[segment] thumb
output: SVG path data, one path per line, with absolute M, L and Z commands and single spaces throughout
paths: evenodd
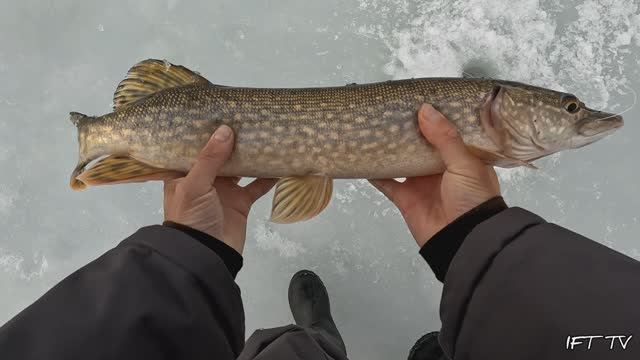
M 228 159 L 233 149 L 233 132 L 231 128 L 223 124 L 216 130 L 198 156 L 196 161 L 185 178 L 183 185 L 195 194 L 202 194 L 208 192 L 212 186 L 220 169 Z
M 400 192 L 402 188 L 403 184 L 399 182 L 394 179 L 369 179 L 368 181 L 392 202 L 396 201 L 398 196 L 398 192 Z
M 478 160 L 470 153 L 455 126 L 441 113 L 429 104 L 424 104 L 420 109 L 418 114 L 419 126 L 422 133 L 425 137 L 439 152 L 447 169 L 463 169 L 475 164 Z

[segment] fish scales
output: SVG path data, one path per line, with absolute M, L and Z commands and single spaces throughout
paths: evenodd
M 441 173 L 444 169 L 441 157 L 420 133 L 416 112 L 425 103 L 430 103 L 456 126 L 470 152 L 489 165 L 506 167 L 523 166 L 534 168 L 532 161 L 562 150 L 583 147 L 605 137 L 623 125 L 622 116 L 590 109 L 574 95 L 515 82 L 491 79 L 441 78 L 409 79 L 366 84 L 318 88 L 253 88 L 216 85 L 184 67 L 150 59 L 136 64 L 119 85 L 114 96 L 114 112 L 93 118 L 73 111 L 69 118 L 78 129 L 79 161 L 71 176 L 71 187 L 79 191 L 87 186 L 168 179 L 184 176 L 192 166 L 213 132 L 224 123 L 235 132 L 234 152 L 218 174 L 226 176 L 281 178 L 276 186 L 272 210 L 272 221 L 287 223 L 305 220 L 318 214 L 331 200 L 332 178 L 364 178 L 368 179 L 410 177 Z
M 456 123 L 467 138 L 480 133 L 479 110 L 482 98 L 491 88 L 491 82 L 458 80 L 456 85 L 444 80 L 412 80 L 316 89 L 264 89 L 220 87 L 209 85 L 197 85 L 168 89 L 151 96 L 144 101 L 99 118 L 80 130 L 80 136 L 94 136 L 90 141 L 80 141 L 87 147 L 80 149 L 88 158 L 107 153 L 145 152 L 145 158 L 153 166 L 185 171 L 191 167 L 195 157 L 215 129 L 222 124 L 228 124 L 236 134 L 236 148 L 230 160 L 221 171 L 223 175 L 255 177 L 279 177 L 295 175 L 322 175 L 334 178 L 376 178 L 413 176 L 440 171 L 441 164 L 438 158 L 430 157 L 432 149 L 420 134 L 417 125 L 416 111 L 422 103 L 428 102 L 437 105 L 445 115 L 454 115 L 464 108 L 469 110 L 466 116 L 460 117 Z

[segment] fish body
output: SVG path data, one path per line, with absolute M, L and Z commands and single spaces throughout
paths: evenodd
M 97 118 L 79 127 L 82 161 L 113 153 L 129 153 L 154 166 L 186 172 L 215 129 L 222 124 L 230 126 L 236 135 L 235 148 L 230 160 L 222 170 L 222 175 L 254 177 L 275 177 L 319 175 L 335 178 L 384 178 L 423 175 L 441 171 L 441 160 L 419 133 L 416 113 L 421 104 L 428 102 L 433 104 L 456 123 L 469 143 L 481 146 L 492 146 L 483 133 L 478 113 L 482 98 L 492 87 L 489 81 L 420 79 L 320 89 L 261 89 L 222 87 L 206 84 L 167 89 L 121 110 Z M 446 83 L 468 90 L 470 94 L 461 96 L 458 102 L 451 102 L 451 96 L 439 90 Z
M 561 150 L 583 146 L 607 135 L 622 125 L 622 117 L 589 109 L 572 95 L 515 82 L 487 79 L 437 78 L 411 79 L 335 87 L 313 88 L 249 88 L 216 85 L 183 67 L 156 60 L 148 60 L 135 65 L 116 91 L 114 112 L 98 117 L 89 117 L 72 112 L 72 121 L 77 125 L 80 158 L 71 180 L 72 189 L 81 189 L 88 185 L 143 181 L 175 177 L 188 171 L 213 132 L 222 124 L 230 126 L 235 132 L 235 147 L 230 159 L 221 170 L 221 176 L 288 178 L 299 179 L 302 192 L 309 186 L 326 193 L 326 181 L 301 181 L 305 179 L 365 178 L 369 179 L 408 177 L 441 173 L 444 169 L 440 156 L 419 132 L 416 112 L 423 103 L 430 103 L 454 123 L 471 151 L 489 164 L 506 167 L 529 165 L 531 161 Z M 87 163 L 108 156 L 104 164 L 97 163 L 86 171 Z M 292 206 L 289 198 L 285 205 Z

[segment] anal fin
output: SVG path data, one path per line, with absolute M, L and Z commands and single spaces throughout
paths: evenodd
M 538 169 L 536 166 L 529 162 L 507 156 L 494 151 L 486 150 L 469 144 L 468 148 L 473 155 L 489 164 L 502 167 L 509 168 L 513 167 L 522 166 L 533 169 Z
M 304 176 L 302 177 L 290 177 L 282 178 L 277 182 L 272 206 L 271 221 L 277 223 L 292 223 L 310 219 L 319 214 L 330 202 L 332 195 L 333 181 L 331 178 L 320 176 Z
M 99 185 L 142 182 L 153 180 L 168 180 L 184 176 L 185 174 L 181 172 L 158 168 L 143 163 L 128 156 L 118 155 L 111 155 L 98 161 L 91 167 L 74 178 L 86 185 L 94 186 Z

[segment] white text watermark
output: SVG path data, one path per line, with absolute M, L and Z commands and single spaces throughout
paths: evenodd
M 580 349 L 585 350 L 590 350 L 594 347 L 607 346 L 611 350 L 617 349 L 626 350 L 633 335 L 588 335 L 586 336 L 567 336 L 566 343 L 566 349 L 571 350 L 575 350 Z

